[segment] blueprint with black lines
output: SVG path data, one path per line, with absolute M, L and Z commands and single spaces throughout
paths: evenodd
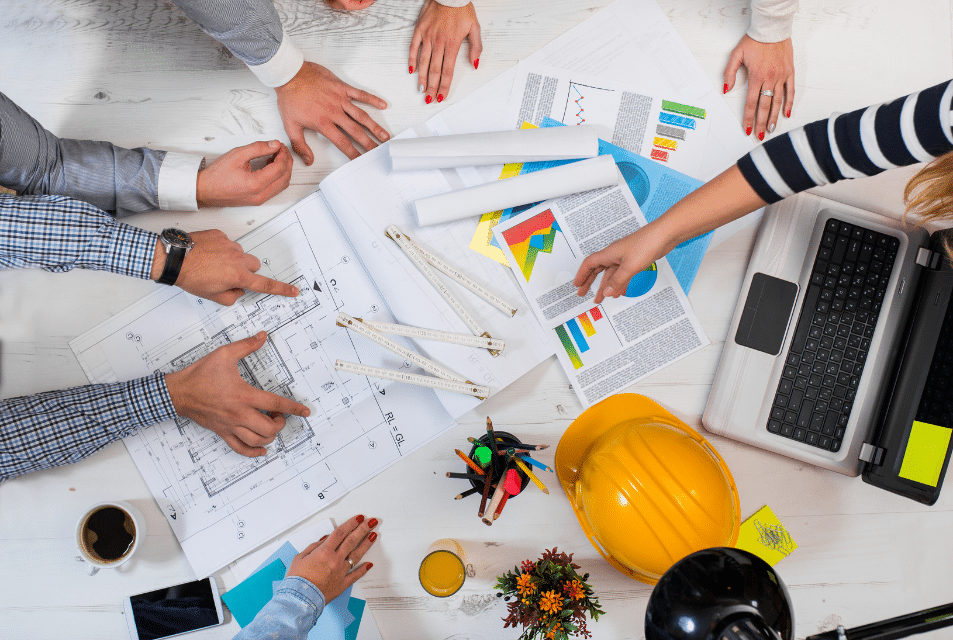
M 197 576 L 207 576 L 325 506 L 456 424 L 432 390 L 338 372 L 332 367 L 336 359 L 411 371 L 417 369 L 379 346 L 334 324 L 338 312 L 381 321 L 394 321 L 381 296 L 339 230 L 319 192 L 239 240 L 245 250 L 262 260 L 260 274 L 297 285 L 301 294 L 295 298 L 247 293 L 233 307 L 224 306 L 165 286 L 70 343 L 91 383 L 115 382 L 179 370 L 222 345 L 265 331 L 269 334 L 265 346 L 238 363 L 239 373 L 251 385 L 303 403 L 312 411 L 306 419 L 288 415 L 286 425 L 263 457 L 249 458 L 234 453 L 219 436 L 182 417 L 139 431 L 124 442 L 181 544 Z

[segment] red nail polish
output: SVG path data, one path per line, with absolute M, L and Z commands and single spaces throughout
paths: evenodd
M 369 542 L 373 542 L 377 539 L 377 535 L 378 536 L 376 532 L 371 532 L 368 537 Z
M 373 563 L 368 563 L 366 569 L 369 570 L 373 567 Z
M 441 94 L 440 93 L 437 97 L 437 101 L 438 103 L 442 102 L 443 99 L 444 101 L 444 96 Z
M 425 103 L 429 105 L 432 101 L 433 100 L 431 96 L 429 95 L 427 95 L 425 99 Z
M 375 528 L 378 524 L 379 523 L 377 519 L 376 518 L 372 518 L 368 523 L 368 527 L 371 529 Z
M 357 515 L 356 519 L 359 524 L 364 522 L 365 518 L 364 515 L 360 514 L 362 515 Z
M 752 131 L 752 128 L 749 126 L 746 130 L 746 135 L 750 135 Z
M 413 66 L 409 66 L 409 73 L 411 73 L 412 74 L 414 70 Z
M 723 93 L 726 94 L 728 90 L 728 85 L 726 82 L 724 85 Z
M 764 139 L 764 132 L 760 132 L 758 135 L 759 140 L 763 141 Z
M 478 57 L 477 59 L 475 59 L 473 63 L 474 69 L 478 69 L 479 63 L 480 61 Z
M 790 119 L 791 113 L 790 109 L 786 114 L 786 117 Z
M 321 542 L 327 538 L 329 536 L 327 535 L 323 535 L 319 540 L 319 542 Z

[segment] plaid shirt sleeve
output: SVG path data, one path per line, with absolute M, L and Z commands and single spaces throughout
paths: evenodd
M 199 155 L 168 152 L 146 148 L 126 149 L 107 142 L 59 138 L 46 129 L 4 94 L 0 93 L 0 186 L 28 195 L 47 194 L 75 197 L 119 216 L 156 209 L 197 210 L 195 193 L 196 176 L 203 158 Z
M 0 195 L 0 268 L 40 268 L 53 272 L 64 272 L 76 268 L 107 271 L 149 280 L 158 235 L 120 223 L 96 207 L 69 197 L 50 196 L 24 197 Z
M 83 386 L 0 401 L 0 482 L 30 472 L 80 461 L 114 441 L 130 435 L 134 430 L 174 418 L 176 414 L 163 376 L 158 374 L 130 382 Z

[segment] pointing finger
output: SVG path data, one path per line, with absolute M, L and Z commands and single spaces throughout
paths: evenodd
M 297 297 L 299 293 L 298 289 L 293 285 L 262 276 L 255 273 L 251 273 L 245 287 L 258 293 L 277 295 L 288 297 Z

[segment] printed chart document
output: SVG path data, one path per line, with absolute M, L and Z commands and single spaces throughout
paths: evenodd
M 619 185 L 544 202 L 496 226 L 493 230 L 535 313 L 542 323 L 559 359 L 583 405 L 588 407 L 707 345 L 708 341 L 667 261 L 663 258 L 633 277 L 624 296 L 614 299 L 608 298 L 598 305 L 594 303 L 594 290 L 580 298 L 572 281 L 579 266 L 586 255 L 582 247 L 595 239 L 609 243 L 647 223 L 621 176 Z
M 165 286 L 70 343 L 91 383 L 115 382 L 183 368 L 218 347 L 265 330 L 270 336 L 264 348 L 239 362 L 239 371 L 250 384 L 306 404 L 312 412 L 308 418 L 291 417 L 264 457 L 248 458 L 234 453 L 219 436 L 184 418 L 163 422 L 123 440 L 199 578 L 212 573 L 324 507 L 456 424 L 432 390 L 334 371 L 335 358 L 393 369 L 411 369 L 399 356 L 334 324 L 338 311 L 377 321 L 396 321 L 318 192 L 239 240 L 245 250 L 262 260 L 260 274 L 297 285 L 301 294 L 296 299 L 249 293 L 229 308 Z M 482 375 L 479 364 L 465 360 L 447 364 L 473 379 Z M 430 312 L 428 298 L 418 304 Z
M 599 137 L 619 147 L 664 164 L 677 171 L 692 177 L 699 177 L 709 132 L 710 120 L 704 105 L 697 106 L 671 92 L 653 95 L 622 83 L 534 63 L 523 61 L 518 66 L 513 92 L 520 100 L 511 100 L 509 106 L 510 128 L 517 129 L 525 122 L 540 126 L 547 117 L 569 126 L 584 125 L 595 126 Z

